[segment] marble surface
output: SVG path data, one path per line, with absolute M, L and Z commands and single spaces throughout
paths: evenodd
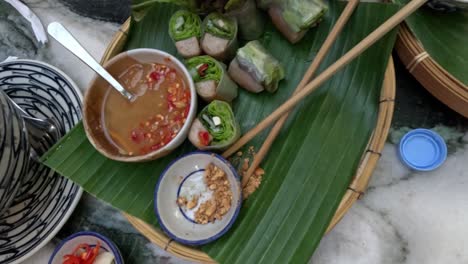
M 394 120 L 390 136 L 366 194 L 351 209 L 342 220 L 323 240 L 311 259 L 311 263 L 446 263 L 468 263 L 468 227 L 466 223 L 468 213 L 468 120 L 453 112 L 430 95 L 409 75 L 409 74 L 396 58 L 397 94 Z M 88 195 L 84 195 L 74 214 L 55 239 L 24 263 L 31 264 L 46 263 L 54 247 L 62 238 L 80 230 L 94 230 L 109 236 L 120 247 L 127 263 L 189 263 L 165 252 L 152 244 L 137 232 L 118 211 Z M 123 8 L 118 15 L 98 8 L 108 8 L 110 0 L 96 0 L 95 5 L 87 7 L 75 0 L 24 0 L 37 14 L 45 24 L 54 21 L 60 21 L 83 43 L 95 58 L 100 58 L 112 36 L 117 31 L 120 24 L 106 21 L 121 21 L 127 9 Z M 52 40 L 47 46 L 38 46 L 27 26 L 15 12 L 11 12 L 5 4 L 0 1 L 0 61 L 9 55 L 46 61 L 64 70 L 84 91 L 93 75 L 89 69 Z M 442 134 L 449 147 L 449 155 L 445 164 L 436 171 L 424 173 L 412 172 L 401 164 L 396 154 L 396 145 L 404 132 L 417 127 L 433 128 Z

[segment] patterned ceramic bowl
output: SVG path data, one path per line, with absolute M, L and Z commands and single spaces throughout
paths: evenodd
M 20 264 L 48 243 L 62 227 L 71 215 L 79 201 L 83 190 L 76 184 L 60 175 L 49 168 L 37 162 L 30 162 L 25 176 L 13 201 L 9 207 L 0 217 L 0 264 Z M 0 91 L 4 92 L 31 117 L 46 119 L 50 118 L 56 120 L 61 136 L 65 134 L 81 121 L 81 104 L 82 96 L 77 86 L 65 73 L 50 65 L 42 62 L 29 60 L 15 60 L 0 63 Z
M 29 154 L 30 148 L 23 118 L 21 117 L 21 113 L 17 110 L 9 100 L 6 94 L 0 90 L 0 215 L 4 213 L 6 209 L 8 209 L 14 198 L 21 184 L 23 176 L 27 173 L 29 161 Z
M 100 247 L 99 254 L 104 254 L 113 256 L 113 260 L 115 264 L 124 264 L 122 256 L 119 250 L 115 244 L 111 240 L 104 236 L 100 234 L 95 232 L 86 231 L 84 232 L 80 232 L 72 235 L 63 240 L 61 244 L 56 248 L 51 257 L 48 263 L 51 264 L 62 264 L 65 256 L 68 255 L 73 254 L 77 247 L 84 244 L 88 245 L 90 248 L 94 248 L 99 243 Z

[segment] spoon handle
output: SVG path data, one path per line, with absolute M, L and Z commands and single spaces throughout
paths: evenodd
M 73 36 L 63 25 L 57 22 L 53 22 L 48 25 L 47 31 L 50 35 L 62 45 L 92 69 L 103 78 L 117 90 L 126 98 L 131 101 L 133 100 L 133 95 L 130 93 L 111 75 L 93 58 Z

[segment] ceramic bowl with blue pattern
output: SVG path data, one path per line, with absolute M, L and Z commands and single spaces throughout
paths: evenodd
M 23 118 L 22 118 L 21 114 L 10 101 L 6 94 L 0 90 L 0 215 L 4 213 L 9 207 L 18 191 L 24 177 L 28 170 L 30 145 L 29 147 L 28 138 Z
M 183 244 L 197 246 L 209 243 L 219 238 L 223 235 L 231 228 L 237 217 L 242 204 L 241 186 L 240 179 L 236 171 L 230 163 L 218 154 L 201 151 L 195 151 L 180 157 L 172 162 L 161 175 L 155 191 L 155 211 L 161 227 L 166 234 L 174 240 Z M 190 210 L 185 207 L 181 206 L 177 203 L 178 198 L 183 196 L 189 198 L 195 196 L 199 197 L 199 205 L 204 200 L 211 199 L 213 194 L 206 185 L 204 181 L 205 168 L 211 163 L 221 169 L 226 173 L 232 193 L 231 207 L 227 213 L 219 220 L 205 224 L 198 224 L 195 220 L 194 216 L 198 206 Z
M 100 247 L 99 254 L 103 254 L 112 255 L 114 259 L 113 260 L 115 264 L 123 264 L 124 262 L 121 254 L 119 250 L 115 244 L 109 239 L 103 235 L 95 232 L 85 231 L 76 233 L 64 239 L 56 248 L 51 256 L 48 263 L 51 264 L 62 264 L 65 256 L 66 255 L 72 254 L 79 245 L 86 244 L 93 248 L 99 243 Z

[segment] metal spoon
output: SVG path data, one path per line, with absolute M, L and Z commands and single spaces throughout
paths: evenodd
M 122 95 L 129 100 L 132 101 L 134 100 L 134 95 L 129 92 L 111 75 L 92 57 L 64 26 L 57 22 L 53 22 L 49 24 L 47 29 L 48 33 L 62 45 L 82 61 L 103 78 Z
M 31 158 L 36 161 L 52 147 L 60 138 L 60 134 L 57 123 L 54 119 L 41 119 L 32 117 L 19 106 L 9 97 L 7 97 L 15 108 L 19 110 L 25 123 L 26 128 L 28 135 L 29 142 L 31 145 L 33 151 L 31 151 Z

